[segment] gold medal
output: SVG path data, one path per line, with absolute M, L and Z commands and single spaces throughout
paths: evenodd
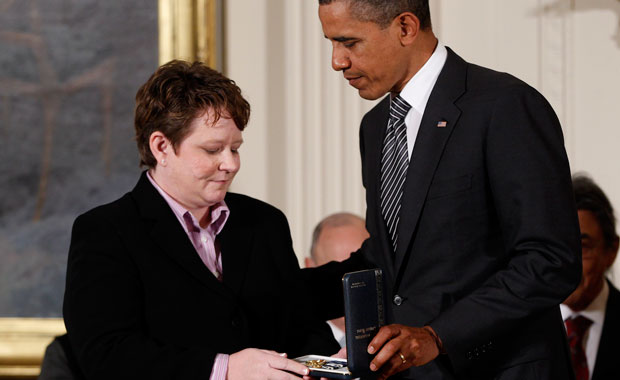
M 305 362 L 305 365 L 310 368 L 322 368 L 323 364 L 325 364 L 326 361 L 321 359 L 317 360 L 310 360 Z

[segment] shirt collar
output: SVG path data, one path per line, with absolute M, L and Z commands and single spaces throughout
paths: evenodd
M 602 289 L 592 302 L 584 310 L 577 312 L 574 311 L 567 306 L 563 304 L 560 305 L 563 320 L 580 315 L 581 315 L 591 320 L 594 324 L 598 324 L 602 325 L 604 321 L 606 306 L 609 294 L 609 287 L 606 280 L 604 280 Z
M 147 171 L 147 177 L 151 183 L 168 204 L 179 221 L 186 231 L 190 231 L 190 225 L 194 228 L 202 229 L 198 222 L 192 214 L 178 202 L 162 189 L 151 176 L 150 171 Z M 221 201 L 210 207 L 209 210 L 211 218 L 211 223 L 204 229 L 209 230 L 216 235 L 222 230 L 228 218 L 230 211 L 225 202 Z
M 410 104 L 412 108 L 422 113 L 425 108 L 427 101 L 447 58 L 447 49 L 439 40 L 436 47 L 431 56 L 418 72 L 409 80 L 399 95 Z

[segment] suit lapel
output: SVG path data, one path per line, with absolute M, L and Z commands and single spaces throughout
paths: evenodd
M 616 354 L 616 349 L 617 339 L 620 335 L 620 328 L 618 324 L 620 305 L 620 293 L 608 279 L 607 281 L 609 288 L 609 293 L 606 308 L 604 321 L 592 376 L 591 380 L 598 380 L 610 378 L 617 378 L 620 371 L 617 367 L 614 358 Z
M 448 57 L 428 100 L 413 150 L 403 190 L 398 231 L 398 246 L 395 258 L 395 269 L 399 271 L 408 252 L 410 252 L 409 245 L 415 233 L 425 200 L 436 169 L 440 160 L 445 146 L 453 130 L 457 127 L 457 123 L 461 112 L 454 102 L 465 92 L 466 69 L 468 64 L 448 48 Z M 438 122 L 446 122 L 445 127 L 438 127 Z
M 131 194 L 138 206 L 140 213 L 145 221 L 151 240 L 157 247 L 190 274 L 206 286 L 220 293 L 225 294 L 225 289 L 203 263 L 186 233 L 171 209 L 166 202 L 152 185 L 144 172 Z
M 249 268 L 250 257 L 253 252 L 254 232 L 255 228 L 252 228 L 251 219 L 247 218 L 242 209 L 238 207 L 233 194 L 228 194 L 225 201 L 230 210 L 230 215 L 225 226 L 218 236 L 217 241 L 220 247 L 222 254 L 222 260 L 224 284 L 233 290 L 233 294 L 240 294 L 247 277 L 247 272 Z

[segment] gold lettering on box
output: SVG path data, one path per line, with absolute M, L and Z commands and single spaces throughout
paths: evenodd
M 351 289 L 363 287 L 367 287 L 366 282 L 361 281 L 359 282 L 353 282 L 351 285 Z

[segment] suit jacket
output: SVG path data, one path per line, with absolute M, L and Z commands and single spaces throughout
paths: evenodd
M 230 354 L 249 347 L 265 348 L 287 353 L 291 356 L 313 353 L 331 354 L 339 348 L 325 323 L 311 325 L 302 320 L 289 301 L 300 269 L 292 248 L 290 233 L 285 216 L 272 206 L 242 195 L 229 193 L 224 199 L 230 210 L 229 219 L 216 240 L 222 251 L 223 282 L 218 281 L 200 259 L 187 235 L 170 208 L 143 173 L 135 188 L 117 201 L 94 209 L 78 217 L 74 224 L 69 255 L 64 306 L 64 317 L 69 337 L 81 368 L 88 379 L 208 379 L 217 353 Z
M 66 334 L 55 338 L 47 347 L 41 364 L 40 373 L 37 379 L 40 380 L 84 380 L 84 377 L 80 370 Z
M 442 340 L 447 354 L 424 366 L 402 373 L 403 378 L 446 379 L 484 379 L 488 378 L 565 379 L 573 376 L 561 317 L 558 305 L 577 287 L 581 273 L 579 227 L 572 192 L 570 172 L 559 122 L 551 107 L 541 94 L 515 77 L 467 63 L 448 48 L 448 57 L 429 98 L 415 143 L 403 190 L 398 233 L 398 251 L 393 253 L 380 206 L 381 152 L 389 114 L 389 95 L 367 113 L 361 122 L 360 144 L 367 209 L 366 221 L 370 237 L 358 252 L 341 265 L 334 263 L 318 270 L 305 272 L 306 282 L 356 268 L 367 262 L 383 269 L 388 300 L 387 322 L 415 326 L 431 325 Z M 437 126 L 440 121 L 446 121 L 446 127 Z
M 617 364 L 618 356 L 618 352 L 617 345 L 620 340 L 620 291 L 616 288 L 608 280 L 609 290 L 609 294 L 606 307 L 605 317 L 594 368 L 592 376 L 592 380 L 615 380 L 620 378 L 620 369 Z

